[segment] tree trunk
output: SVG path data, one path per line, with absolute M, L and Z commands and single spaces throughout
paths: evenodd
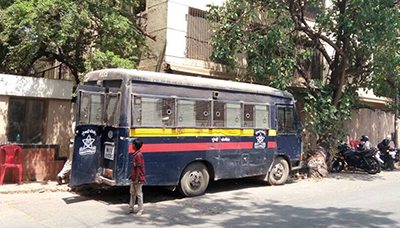
M 321 147 L 317 147 L 313 152 L 312 156 L 307 159 L 307 161 L 308 173 L 309 177 L 318 178 L 322 178 L 327 176 L 328 174 L 328 170 L 326 162 L 326 150 Z
M 332 71 L 331 76 L 330 84 L 334 86 L 334 89 L 333 100 L 332 104 L 337 107 L 343 92 L 343 89 L 345 81 L 345 72 L 347 65 L 347 63 L 346 62 L 342 60 L 340 64 Z

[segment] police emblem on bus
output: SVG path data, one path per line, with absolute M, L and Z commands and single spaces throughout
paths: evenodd
M 89 133 L 94 133 L 95 136 L 97 134 L 92 130 L 93 131 L 88 130 L 86 131 L 82 132 L 82 136 L 88 135 L 87 136 L 87 137 L 83 139 L 82 138 L 83 146 L 84 147 L 80 147 L 79 150 L 79 154 L 82 155 L 88 155 L 95 154 L 96 152 L 96 146 L 93 145 L 95 141 L 95 138 L 92 138 L 91 134 Z
M 254 144 L 254 148 L 257 149 L 264 149 L 266 148 L 266 144 L 264 140 L 265 140 L 266 136 L 266 131 L 260 130 L 259 130 L 255 132 L 256 140 L 256 142 Z

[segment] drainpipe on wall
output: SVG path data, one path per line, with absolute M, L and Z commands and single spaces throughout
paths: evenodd
M 397 149 L 399 145 L 398 134 L 398 124 L 399 112 L 398 101 L 399 103 L 398 89 L 396 85 L 395 103 L 395 113 L 394 130 L 394 144 Z

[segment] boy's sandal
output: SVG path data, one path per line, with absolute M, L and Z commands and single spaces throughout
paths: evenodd
M 127 215 L 134 213 L 134 210 L 133 209 L 129 209 L 129 211 L 125 214 L 129 214 Z

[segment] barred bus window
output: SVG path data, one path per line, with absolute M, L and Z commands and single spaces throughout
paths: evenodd
M 269 106 L 263 105 L 255 105 L 255 123 L 256 123 L 255 127 L 257 128 L 268 129 L 269 127 Z
M 134 106 L 135 112 L 134 117 L 135 119 L 135 123 L 140 126 L 152 126 L 159 127 L 162 125 L 161 110 L 157 107 L 161 106 L 158 104 L 162 102 L 160 98 L 157 98 L 135 97 L 135 108 Z
M 175 99 L 171 98 L 163 98 L 162 101 L 162 125 L 165 126 L 174 126 L 175 124 Z
M 104 96 L 100 94 L 91 94 L 90 107 L 90 124 L 94 124 L 99 125 L 103 124 L 103 114 L 104 100 Z
M 227 104 L 220 102 L 214 102 L 213 117 L 213 126 L 216 127 L 225 127 L 225 105 Z
M 226 127 L 233 128 L 241 128 L 241 105 L 239 104 L 231 104 L 227 103 L 226 106 Z
M 90 100 L 90 96 L 89 94 L 81 93 L 80 109 L 79 116 L 79 123 L 82 124 L 89 124 L 89 111 L 90 105 L 89 107 Z
M 132 121 L 134 126 L 141 126 L 142 124 L 142 120 L 141 115 L 142 111 L 141 108 L 141 104 L 142 102 L 140 97 L 136 97 L 136 95 L 133 100 L 133 105 L 132 103 L 133 109 L 133 121 Z
M 159 127 L 162 126 L 161 107 L 161 99 L 159 98 L 152 98 L 142 97 L 141 100 L 141 108 L 139 111 L 141 115 L 141 126 L 155 126 Z
M 196 121 L 196 126 L 199 127 L 210 127 L 211 125 L 211 101 L 196 101 L 195 105 Z
M 134 101 L 134 120 L 133 122 L 135 126 L 146 126 L 161 127 L 174 126 L 174 111 L 175 107 L 174 103 L 174 99 L 170 98 L 160 98 L 138 97 L 135 96 Z
M 196 126 L 195 113 L 195 101 L 185 100 L 178 100 L 177 106 L 178 116 L 178 121 L 177 126 L 193 127 Z
M 244 107 L 244 127 L 253 127 L 255 126 L 254 121 L 254 110 L 255 106 L 253 105 L 246 104 L 242 107 Z
M 119 95 L 109 95 L 107 98 L 108 101 L 107 102 L 106 114 L 107 114 L 106 118 L 107 124 L 112 125 L 118 125 L 119 123 Z

